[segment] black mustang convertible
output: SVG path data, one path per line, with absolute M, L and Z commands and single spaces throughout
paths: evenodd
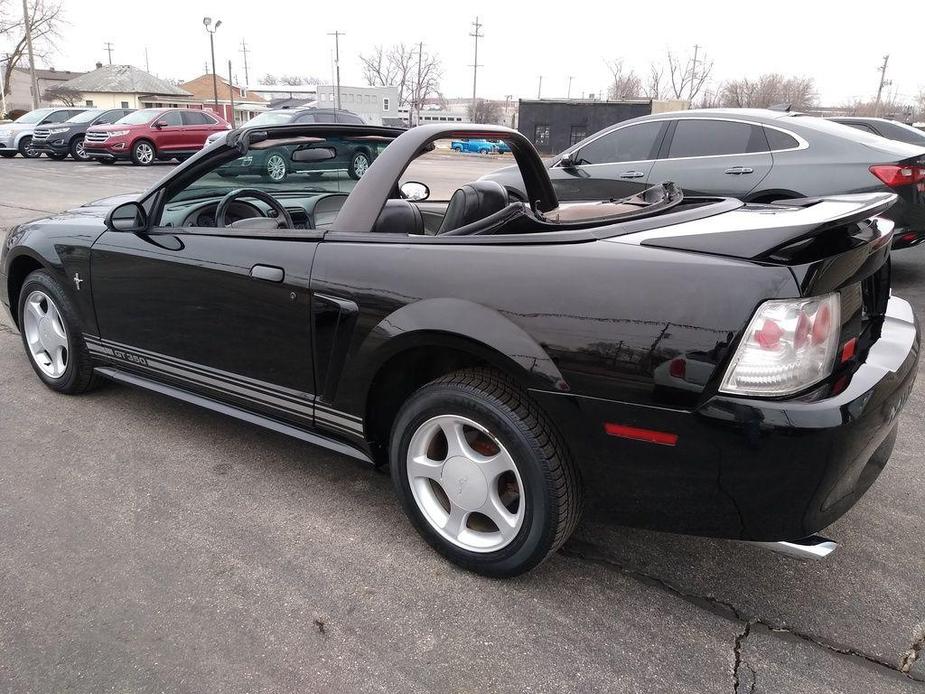
M 526 138 L 506 128 L 454 125 L 397 130 L 365 126 L 319 125 L 243 128 L 179 167 L 140 198 L 109 199 L 12 229 L 2 247 L 0 297 L 11 313 L 36 376 L 55 392 L 82 394 L 103 378 L 146 387 L 391 469 L 396 491 L 411 521 L 431 545 L 462 567 L 500 577 L 535 567 L 568 538 L 584 505 L 620 524 L 774 544 L 803 556 L 827 553 L 832 544 L 812 535 L 845 513 L 874 481 L 893 449 L 899 413 L 912 387 L 919 356 L 919 332 L 910 305 L 890 293 L 890 222 L 880 216 L 896 199 L 887 192 L 749 206 L 733 199 L 690 197 L 668 182 L 631 197 L 559 204 L 541 160 Z M 415 159 L 428 156 L 438 139 L 487 137 L 508 142 L 525 181 L 525 197 L 490 180 L 463 185 L 445 202 L 430 200 L 427 183 L 405 180 Z M 286 153 L 295 173 L 280 181 L 222 175 L 240 169 L 238 162 L 266 149 Z M 380 153 L 360 180 L 329 166 L 341 148 L 363 145 Z

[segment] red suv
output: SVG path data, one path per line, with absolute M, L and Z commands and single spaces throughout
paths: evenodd
M 109 125 L 94 126 L 88 129 L 84 141 L 84 148 L 87 156 L 101 163 L 110 164 L 121 159 L 130 159 L 135 165 L 148 166 L 158 159 L 165 160 L 173 158 L 183 160 L 202 149 L 209 135 L 232 128 L 227 122 L 211 112 L 191 109 L 153 109 L 138 110 Z

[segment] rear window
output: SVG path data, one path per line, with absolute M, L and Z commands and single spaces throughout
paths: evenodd
M 799 143 L 795 138 L 788 134 L 776 129 L 766 127 L 764 130 L 769 146 L 772 151 L 799 148 Z
M 214 124 L 214 121 L 206 114 L 200 111 L 189 110 L 181 112 L 184 125 L 209 125 Z
M 684 119 L 678 121 L 668 154 L 668 158 L 726 155 L 763 152 L 768 151 L 768 144 L 762 128 L 749 124 L 729 121 Z

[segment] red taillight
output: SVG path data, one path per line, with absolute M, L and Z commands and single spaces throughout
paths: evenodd
M 912 184 L 925 180 L 925 166 L 904 166 L 893 164 L 887 164 L 885 165 L 874 165 L 869 168 L 870 172 L 883 182 L 886 186 L 895 187 Z
M 684 379 L 686 374 L 686 361 L 682 358 L 674 358 L 669 365 L 669 373 L 672 378 Z

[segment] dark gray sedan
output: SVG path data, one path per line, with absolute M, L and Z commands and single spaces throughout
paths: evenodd
M 754 202 L 876 191 L 897 192 L 900 201 L 888 214 L 896 223 L 894 248 L 912 247 L 925 239 L 925 147 L 891 140 L 828 120 L 796 113 L 758 109 L 716 109 L 657 114 L 625 121 L 592 135 L 547 162 L 550 175 L 560 200 L 583 200 L 630 196 L 658 182 L 673 181 L 689 194 L 726 196 Z M 517 190 L 523 189 L 515 166 L 485 176 Z

